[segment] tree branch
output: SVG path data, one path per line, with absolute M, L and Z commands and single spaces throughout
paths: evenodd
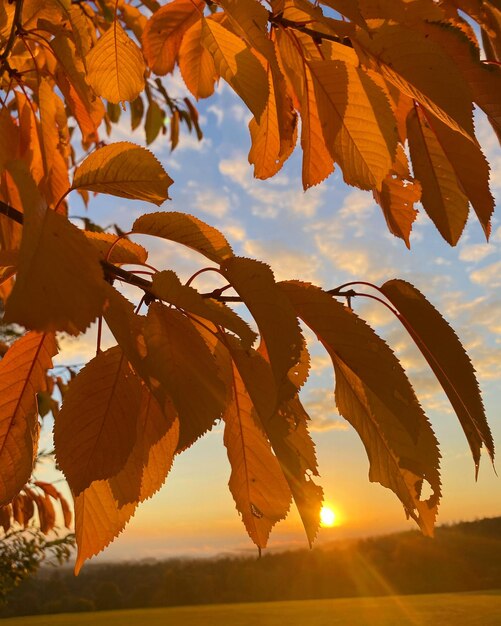
M 146 300 L 152 301 L 161 299 L 151 290 L 152 282 L 145 279 L 131 272 L 113 264 L 105 260 L 101 260 L 100 263 L 103 269 L 105 279 L 111 282 L 116 279 L 125 282 L 142 290 L 146 296 Z M 24 217 L 22 213 L 13 207 L 0 200 L 0 215 L 3 215 L 21 225 L 24 223 Z M 222 291 L 228 287 L 214 289 L 214 291 L 199 294 L 204 298 L 210 298 L 225 303 L 231 302 L 240 303 L 244 301 L 238 296 L 223 296 Z M 351 298 L 358 295 L 363 295 L 351 289 L 343 291 L 343 286 L 326 291 L 331 295 L 336 297 Z
M 7 59 L 10 53 L 15 42 L 18 30 L 21 26 L 22 9 L 24 0 L 16 0 L 16 4 L 15 11 L 10 33 L 4 50 L 0 56 L 0 72 L 8 65 Z

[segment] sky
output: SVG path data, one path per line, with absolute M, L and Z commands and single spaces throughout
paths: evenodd
M 256 181 L 247 159 L 250 142 L 247 126 L 251 114 L 223 82 L 212 98 L 198 103 L 204 140 L 183 133 L 178 147 L 172 154 L 166 137 L 161 136 L 150 147 L 174 181 L 169 191 L 171 198 L 160 210 L 186 211 L 223 231 L 236 253 L 270 263 L 277 279 L 302 279 L 328 289 L 356 279 L 380 284 L 391 278 L 404 278 L 418 287 L 452 324 L 475 365 L 495 443 L 501 445 L 501 219 L 494 218 L 490 244 L 486 244 L 480 225 L 473 215 L 457 247 L 449 247 L 422 210 L 413 228 L 410 251 L 388 231 L 384 219 L 371 194 L 346 186 L 338 168 L 326 182 L 304 193 L 301 186 L 301 154 L 299 146 L 279 174 L 267 181 Z M 177 458 L 162 490 L 141 506 L 123 534 L 98 559 L 139 559 L 183 555 L 198 556 L 255 551 L 241 522 L 227 486 L 230 469 L 222 439 L 222 424 Z M 368 459 L 355 431 L 337 414 L 333 397 L 334 381 L 330 360 L 308 331 L 313 369 L 301 397 L 312 418 L 312 428 L 326 501 L 337 511 L 338 526 L 320 529 L 317 543 L 413 528 L 396 497 L 381 485 L 368 483 Z M 484 454 L 477 483 L 468 444 L 443 392 L 405 332 L 381 305 L 355 299 L 352 305 L 396 351 L 438 436 L 442 457 L 443 498 L 437 523 L 445 523 L 501 515 L 501 483 Z M 70 198 L 70 216 L 86 215 L 101 225 L 116 223 L 127 232 L 138 215 L 157 210 L 155 206 L 102 195 L 91 200 L 87 213 L 76 195 Z M 149 263 L 160 269 L 175 269 L 183 280 L 208 263 L 203 257 L 160 239 L 136 237 L 150 252 Z M 492 190 L 498 203 L 501 196 L 501 155 L 494 132 L 480 115 L 476 120 L 478 137 L 492 166 Z M 269 541 L 269 550 L 308 546 L 297 512 L 292 509 L 288 518 L 276 526 Z M 63 340 L 56 363 L 81 364 L 95 355 L 96 337 L 95 326 L 84 337 Z M 108 140 L 144 142 L 142 133 L 131 133 L 126 113 Z M 180 77 L 168 78 L 170 94 L 187 95 Z M 195 284 L 201 289 L 214 287 L 209 274 Z M 46 425 L 41 444 L 50 447 L 50 423 Z M 54 476 L 48 464 L 37 471 L 40 478 Z M 123 285 L 122 293 L 137 301 L 138 293 Z M 104 348 L 114 343 L 107 335 Z

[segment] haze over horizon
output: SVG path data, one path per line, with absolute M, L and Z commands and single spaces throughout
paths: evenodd
M 391 235 L 371 194 L 344 185 L 338 168 L 328 180 L 304 194 L 301 187 L 299 148 L 276 177 L 267 181 L 254 180 L 247 159 L 249 144 L 247 123 L 251 115 L 223 83 L 213 98 L 198 103 L 205 137 L 201 143 L 184 132 L 173 154 L 162 136 L 150 146 L 175 181 L 170 190 L 172 197 L 160 210 L 180 210 L 193 214 L 224 232 L 237 253 L 269 262 L 278 279 L 296 278 L 330 288 L 352 280 L 368 280 L 379 284 L 391 278 L 403 278 L 415 284 L 450 321 L 468 351 L 477 370 L 495 443 L 501 441 L 501 424 L 496 418 L 501 408 L 501 229 L 499 217 L 494 218 L 490 244 L 486 244 L 478 222 L 470 220 L 456 249 L 447 246 L 423 211 L 413 227 L 410 253 L 402 241 Z M 229 468 L 220 424 L 177 459 L 162 491 L 141 506 L 126 530 L 98 559 L 134 559 L 180 555 L 200 555 L 256 549 L 246 534 L 227 487 Z M 416 527 L 406 520 L 401 505 L 393 494 L 379 485 L 367 482 L 368 461 L 358 436 L 336 412 L 333 395 L 333 376 L 329 358 L 318 344 L 312 350 L 312 374 L 301 396 L 310 413 L 325 498 L 339 515 L 339 526 L 319 530 L 319 541 L 376 534 Z M 368 320 L 398 353 L 441 443 L 444 494 L 437 524 L 499 515 L 501 486 L 484 454 L 477 484 L 467 441 L 435 378 L 399 324 L 378 304 L 354 299 L 354 310 Z M 159 269 L 174 268 L 184 281 L 206 262 L 198 256 L 168 242 L 137 237 L 150 251 L 150 263 Z M 126 232 L 138 214 L 152 209 L 141 203 L 98 195 L 89 205 L 88 217 L 100 225 L 116 223 Z M 270 540 L 270 549 L 308 546 L 297 512 L 293 508 L 287 520 L 276 525 Z M 492 190 L 499 203 L 501 188 L 501 153 L 486 119 L 477 117 L 478 132 L 492 166 Z M 65 339 L 59 363 L 80 364 L 95 353 L 95 327 L 80 339 Z M 122 119 L 111 139 L 143 142 L 142 135 L 130 132 L 127 114 Z M 70 216 L 87 214 L 75 193 L 70 198 Z M 185 95 L 180 77 L 171 79 L 172 94 Z M 211 289 L 215 285 L 206 274 L 195 285 Z M 37 474 L 42 479 L 55 474 L 46 466 Z M 42 438 L 42 447 L 50 447 L 49 427 Z M 129 287 L 122 291 L 133 300 L 137 295 Z

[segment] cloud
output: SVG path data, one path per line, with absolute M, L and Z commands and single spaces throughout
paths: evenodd
M 320 264 L 318 258 L 305 252 L 291 248 L 273 241 L 265 242 L 261 240 L 250 240 L 245 242 L 244 246 L 244 251 L 248 255 L 269 263 L 273 269 L 276 280 L 283 280 L 298 279 L 310 282 L 318 282 L 317 270 Z
M 472 282 L 489 288 L 490 289 L 501 287 L 501 261 L 497 261 L 478 270 L 471 272 L 470 277 Z
M 476 263 L 482 260 L 488 256 L 496 252 L 496 247 L 491 244 L 483 243 L 477 244 L 463 245 L 460 250 L 459 256 L 460 260 L 467 262 L 472 262 Z
M 217 218 L 222 218 L 227 214 L 230 208 L 230 203 L 227 195 L 208 187 L 207 189 L 198 189 L 193 195 L 192 203 L 195 208 L 207 214 Z
M 318 388 L 310 390 L 302 402 L 311 418 L 310 429 L 313 432 L 323 432 L 331 430 L 347 430 L 349 427 L 348 423 L 340 417 L 336 410 L 335 402 L 332 388 Z

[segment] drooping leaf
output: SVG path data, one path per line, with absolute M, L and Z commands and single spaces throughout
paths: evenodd
M 144 76 L 146 69 L 142 54 L 138 46 L 126 33 L 116 18 L 112 26 L 101 36 L 86 58 L 87 68 L 87 79 L 97 95 L 105 98 L 110 102 L 117 104 L 121 102 L 132 101 L 143 91 L 145 83 Z
M 225 423 L 224 440 L 232 470 L 229 482 L 229 487 L 237 507 L 250 537 L 259 548 L 265 548 L 272 527 L 287 515 L 290 505 L 291 493 L 279 463 L 263 431 L 256 423 L 257 417 L 252 401 L 247 391 L 237 368 L 233 365 L 233 386 L 232 397 L 223 414 Z
M 143 246 L 124 238 L 120 238 L 116 235 L 109 233 L 104 233 L 85 230 L 84 233 L 89 241 L 98 251 L 101 258 L 116 264 L 140 264 L 146 262 L 148 256 L 148 252 Z M 108 254 L 110 250 L 110 248 L 112 253 Z
M 191 287 L 182 285 L 174 271 L 167 270 L 154 274 L 152 282 L 152 292 L 163 300 L 189 313 L 194 314 L 232 331 L 241 338 L 244 346 L 250 348 L 257 336 L 244 321 L 231 309 L 222 303 L 202 297 L 196 290 Z
M 179 68 L 185 84 L 196 99 L 210 97 L 214 92 L 214 87 L 217 76 L 213 58 L 209 51 L 202 44 L 202 24 L 201 20 L 197 20 L 186 32 L 183 38 L 179 51 Z
M 78 549 L 75 567 L 75 574 L 78 574 L 85 560 L 97 554 L 113 541 L 122 531 L 129 520 L 133 515 L 138 503 L 130 503 L 119 509 L 108 481 L 104 480 L 94 481 L 94 482 L 77 496 L 74 501 L 75 513 L 75 531 Z
M 204 255 L 211 260 L 220 263 L 225 259 L 230 258 L 233 254 L 231 247 L 222 233 L 195 217 L 185 213 L 173 212 L 160 212 L 142 215 L 134 223 L 132 229 L 133 233 L 152 235 L 180 243 Z
M 415 174 L 422 186 L 422 195 L 421 200 L 424 208 L 445 240 L 452 245 L 456 244 L 465 226 L 468 215 L 468 199 L 458 182 L 454 169 L 437 137 L 427 122 L 423 112 L 415 108 L 409 115 L 407 123 L 409 146 Z
M 407 248 L 410 248 L 410 235 L 413 224 L 417 216 L 417 210 L 413 208 L 414 203 L 419 202 L 421 195 L 421 184 L 417 181 L 405 181 L 390 174 L 383 180 L 381 191 L 372 190 L 375 199 L 381 207 L 389 229 L 391 233 L 405 241 Z
M 167 189 L 173 182 L 160 163 L 149 150 L 129 142 L 117 142 L 98 149 L 91 153 L 79 166 L 75 171 L 72 189 L 86 189 L 90 191 L 106 193 L 120 197 L 148 201 L 160 206 L 168 197 Z
M 366 449 L 370 462 L 369 478 L 393 490 L 403 504 L 407 515 L 413 517 L 425 533 L 431 535 L 441 492 L 439 469 L 439 454 L 436 439 L 399 362 L 385 343 L 355 314 L 321 290 L 308 284 L 291 281 L 280 285 L 302 319 L 317 335 L 332 359 L 336 377 L 335 399 L 339 411 L 356 429 Z M 423 502 L 420 498 L 423 479 L 430 484 L 433 493 Z
M 151 375 L 158 380 L 172 400 L 180 421 L 179 450 L 185 449 L 211 428 L 216 420 L 220 418 L 223 409 L 226 392 L 212 355 L 201 336 L 190 322 L 182 314 L 159 303 L 155 302 L 150 305 L 144 328 L 144 336 L 146 343 L 147 353 L 145 360 Z
M 383 283 L 381 290 L 398 311 L 403 324 L 428 362 L 448 397 L 460 421 L 470 446 L 477 473 L 480 460 L 480 450 L 483 444 L 493 460 L 494 456 L 494 444 L 491 432 L 487 423 L 481 395 L 473 366 L 460 341 L 454 331 L 443 317 L 418 289 L 406 281 L 395 279 Z
M 308 64 L 313 82 L 318 109 L 326 144 L 334 160 L 340 164 L 345 182 L 363 189 L 381 188 L 382 182 L 391 168 L 397 148 L 397 137 L 395 119 L 386 96 L 365 72 L 350 64 L 340 60 L 327 61 L 323 60 L 310 60 Z
M 137 424 L 136 440 L 127 461 L 118 474 L 108 479 L 119 508 L 129 503 L 141 502 L 150 497 L 161 487 L 171 467 L 178 442 L 179 432 L 179 422 L 171 402 L 164 404 L 166 410 L 162 410 L 160 406 L 146 385 L 142 386 L 141 410 Z
M 241 297 L 256 321 L 262 340 L 266 346 L 267 351 L 279 394 L 283 393 L 288 387 L 288 373 L 299 361 L 303 341 L 298 322 L 293 308 L 287 298 L 275 282 L 272 270 L 265 264 L 254 260 L 241 257 L 233 257 L 221 263 L 221 270 L 228 281 Z
M 163 6 L 151 16 L 146 25 L 142 36 L 143 50 L 149 67 L 158 75 L 163 75 L 173 71 L 177 55 L 184 35 L 188 28 L 200 20 L 203 14 L 204 3 L 200 0 L 173 0 Z
M 260 117 L 265 108 L 269 92 L 267 76 L 261 64 L 242 40 L 213 19 L 202 19 L 202 42 L 213 58 L 217 73 L 227 82 L 242 99 L 256 118 Z
M 144 125 L 146 142 L 149 145 L 154 142 L 163 127 L 165 118 L 165 114 L 159 106 L 156 101 L 152 100 L 148 107 Z
M 86 239 L 85 235 L 62 215 L 50 209 L 44 209 L 40 206 L 33 206 L 25 213 L 17 276 L 13 290 L 6 304 L 4 320 L 9 323 L 19 323 L 30 329 L 44 331 L 63 331 L 76 336 L 88 327 L 101 312 L 104 301 L 104 279 L 97 252 Z
M 127 460 L 135 442 L 137 421 L 140 413 L 141 399 L 141 381 L 131 369 L 120 348 L 116 346 L 99 354 L 87 364 L 70 384 L 54 426 L 54 438 L 57 461 L 75 495 L 80 494 L 95 481 L 109 478 L 121 470 Z
M 37 449 L 39 429 L 36 406 L 36 394 L 46 388 L 46 372 L 52 365 L 52 358 L 57 352 L 54 334 L 30 332 L 14 342 L 0 361 L 0 465 L 3 469 L 0 473 L 0 507 L 10 502 L 28 480 L 33 469 Z

